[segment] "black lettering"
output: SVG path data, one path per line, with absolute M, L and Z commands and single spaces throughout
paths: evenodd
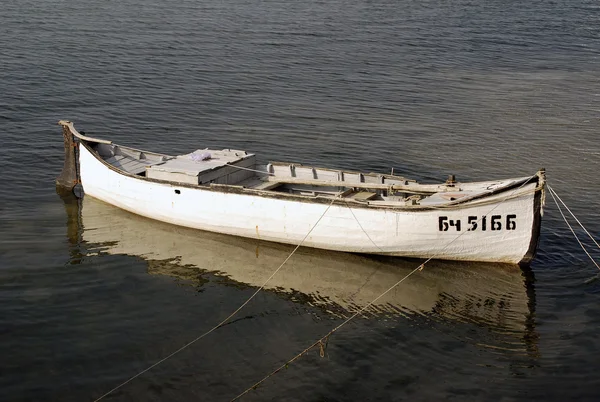
M 456 227 L 457 231 L 461 231 L 461 220 L 459 219 L 457 220 L 450 220 L 449 222 L 450 226 Z
M 516 220 L 516 214 L 508 214 L 506 218 L 506 229 L 509 230 L 516 230 L 516 223 L 515 218 Z
M 468 224 L 472 225 L 471 226 L 468 230 L 469 231 L 474 231 L 476 230 L 478 226 L 477 221 L 477 216 L 469 216 L 468 219 Z
M 493 215 L 491 218 L 491 230 L 495 231 L 497 230 L 501 230 L 502 228 L 501 217 L 502 219 L 501 215 Z
M 446 216 L 440 216 L 439 219 L 439 231 L 447 231 L 449 230 L 449 226 L 448 221 L 447 223 L 448 217 Z

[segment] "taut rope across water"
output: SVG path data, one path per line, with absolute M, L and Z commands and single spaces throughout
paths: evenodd
M 588 257 L 596 267 L 600 270 L 600 265 L 598 264 L 587 250 L 585 246 L 581 241 L 568 221 L 561 208 L 557 200 L 557 198 L 560 202 L 567 210 L 581 227 L 584 231 L 598 247 L 600 250 L 600 245 L 583 225 L 579 220 L 558 195 L 549 185 L 548 187 L 549 191 L 563 219 L 579 244 Z
M 322 214 L 300 242 L 288 256 L 260 287 L 242 304 L 228 316 L 218 324 L 212 328 L 181 347 L 167 356 L 131 377 L 122 383 L 93 401 L 97 402 L 101 400 L 112 393 L 146 372 L 157 366 L 211 333 L 223 326 L 250 302 L 267 284 L 287 262 L 291 258 L 317 226 L 322 219 L 330 209 L 336 199 L 334 198 Z
M 278 373 L 282 370 L 317 346 L 320 346 L 320 355 L 323 356 L 323 345 L 327 344 L 330 336 L 365 311 L 376 302 L 387 294 L 415 273 L 424 269 L 425 265 L 437 257 L 434 255 L 426 260 L 374 299 L 357 311 L 352 315 L 302 351 L 278 367 L 273 371 L 254 384 L 232 399 L 231 402 L 236 401 L 251 391 L 254 390 L 268 379 Z M 465 234 L 470 232 L 464 231 L 458 235 L 440 251 L 444 250 Z M 486 215 L 490 214 L 511 196 L 508 196 L 499 203 L 494 206 Z M 513 191 L 513 194 L 531 181 L 536 176 L 532 176 L 530 179 L 526 180 L 523 184 Z M 353 213 L 354 218 L 362 230 L 363 227 Z M 366 231 L 363 231 L 370 241 L 373 241 Z M 476 222 L 478 223 L 484 218 L 485 214 Z M 543 192 L 543 187 L 538 190 Z

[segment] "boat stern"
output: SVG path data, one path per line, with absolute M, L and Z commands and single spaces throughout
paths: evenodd
M 535 189 L 534 199 L 533 214 L 534 214 L 529 247 L 519 264 L 520 266 L 525 267 L 529 266 L 532 260 L 535 258 L 539 244 L 541 228 L 541 222 L 543 214 L 543 209 L 545 205 L 546 177 L 546 172 L 544 168 L 541 168 L 536 174 L 536 179 L 537 185 Z

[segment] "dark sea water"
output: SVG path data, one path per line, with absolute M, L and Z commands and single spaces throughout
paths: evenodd
M 600 4 L 595 0 L 515 1 L 477 0 L 173 1 L 14 0 L 1 2 L 0 13 L 0 167 L 0 401 L 92 401 L 209 329 L 240 305 L 292 251 L 292 247 L 186 230 L 134 216 L 89 198 L 79 202 L 57 196 L 54 180 L 62 168 L 63 144 L 58 119 L 70 119 L 86 133 L 136 147 L 177 154 L 203 147 L 239 148 L 258 153 L 262 160 L 288 160 L 325 166 L 387 172 L 391 169 L 422 181 L 442 180 L 452 172 L 463 181 L 528 175 L 545 166 L 552 186 L 598 240 L 600 233 Z M 324 358 L 315 349 L 242 399 L 252 401 L 600 400 L 600 283 L 598 271 L 573 238 L 548 197 L 538 257 L 528 270 L 503 265 L 432 262 L 330 338 Z M 105 398 L 116 401 L 228 401 L 312 343 L 420 264 L 420 260 L 388 259 L 302 249 L 233 321 Z M 599 261 L 600 251 L 591 246 L 592 255 Z

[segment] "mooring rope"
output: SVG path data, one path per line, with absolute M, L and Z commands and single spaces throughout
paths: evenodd
M 255 389 L 272 376 L 276 374 L 301 357 L 315 347 L 322 344 L 323 342 L 327 342 L 330 335 L 331 335 L 363 312 L 378 300 L 383 297 L 401 283 L 417 271 L 422 270 L 424 266 L 430 259 L 429 259 L 408 274 L 397 282 L 391 287 L 356 312 L 355 313 L 315 342 L 286 362 L 277 368 L 259 381 L 231 400 L 231 402 L 236 401 L 249 392 Z
M 565 222 L 579 244 L 588 257 L 596 267 L 600 270 L 600 266 L 589 253 L 584 245 L 579 238 L 571 225 L 568 221 L 561 208 L 556 198 L 555 197 L 555 192 L 549 188 L 549 192 L 558 208 L 559 211 Z M 583 225 L 577 220 L 579 224 L 583 227 Z M 585 228 L 584 229 L 589 236 L 589 234 Z
M 322 214 L 300 242 L 280 265 L 269 277 L 250 297 L 228 316 L 218 324 L 212 328 L 181 347 L 167 356 L 143 370 L 109 391 L 95 400 L 94 402 L 98 402 L 115 391 L 127 384 L 136 378 L 162 363 L 190 346 L 201 339 L 223 326 L 249 303 L 267 284 L 280 270 L 303 244 L 332 206 L 336 199 L 334 198 Z
M 362 225 L 354 213 L 354 212 L 345 199 L 344 201 L 345 203 L 360 228 L 364 233 L 373 245 L 383 253 L 385 251 L 375 243 L 370 236 L 363 227 Z
M 440 255 L 452 244 L 465 234 L 470 232 L 463 231 L 447 244 L 435 255 L 429 258 L 406 275 L 374 299 L 361 308 L 340 324 L 335 327 L 323 336 L 299 353 L 278 367 L 273 371 L 232 399 L 231 402 L 236 401 L 251 391 L 254 390 L 271 377 L 275 375 L 315 347 L 325 344 L 329 341 L 330 336 L 368 309 L 375 303 L 415 273 L 424 269 L 425 265 Z M 510 198 L 506 197 L 497 204 L 486 214 L 481 217 L 477 222 L 478 223 L 486 216 L 490 214 L 504 202 Z M 514 194 L 538 175 L 534 175 L 527 180 L 520 186 L 513 191 Z M 364 230 L 354 213 L 353 215 L 360 227 Z M 540 190 L 543 191 L 543 186 Z
M 558 199 L 565 208 L 571 215 L 584 231 L 596 245 L 600 250 L 600 245 L 574 214 L 564 202 L 558 195 L 555 191 L 554 189 L 549 186 L 548 187 L 549 191 Z

